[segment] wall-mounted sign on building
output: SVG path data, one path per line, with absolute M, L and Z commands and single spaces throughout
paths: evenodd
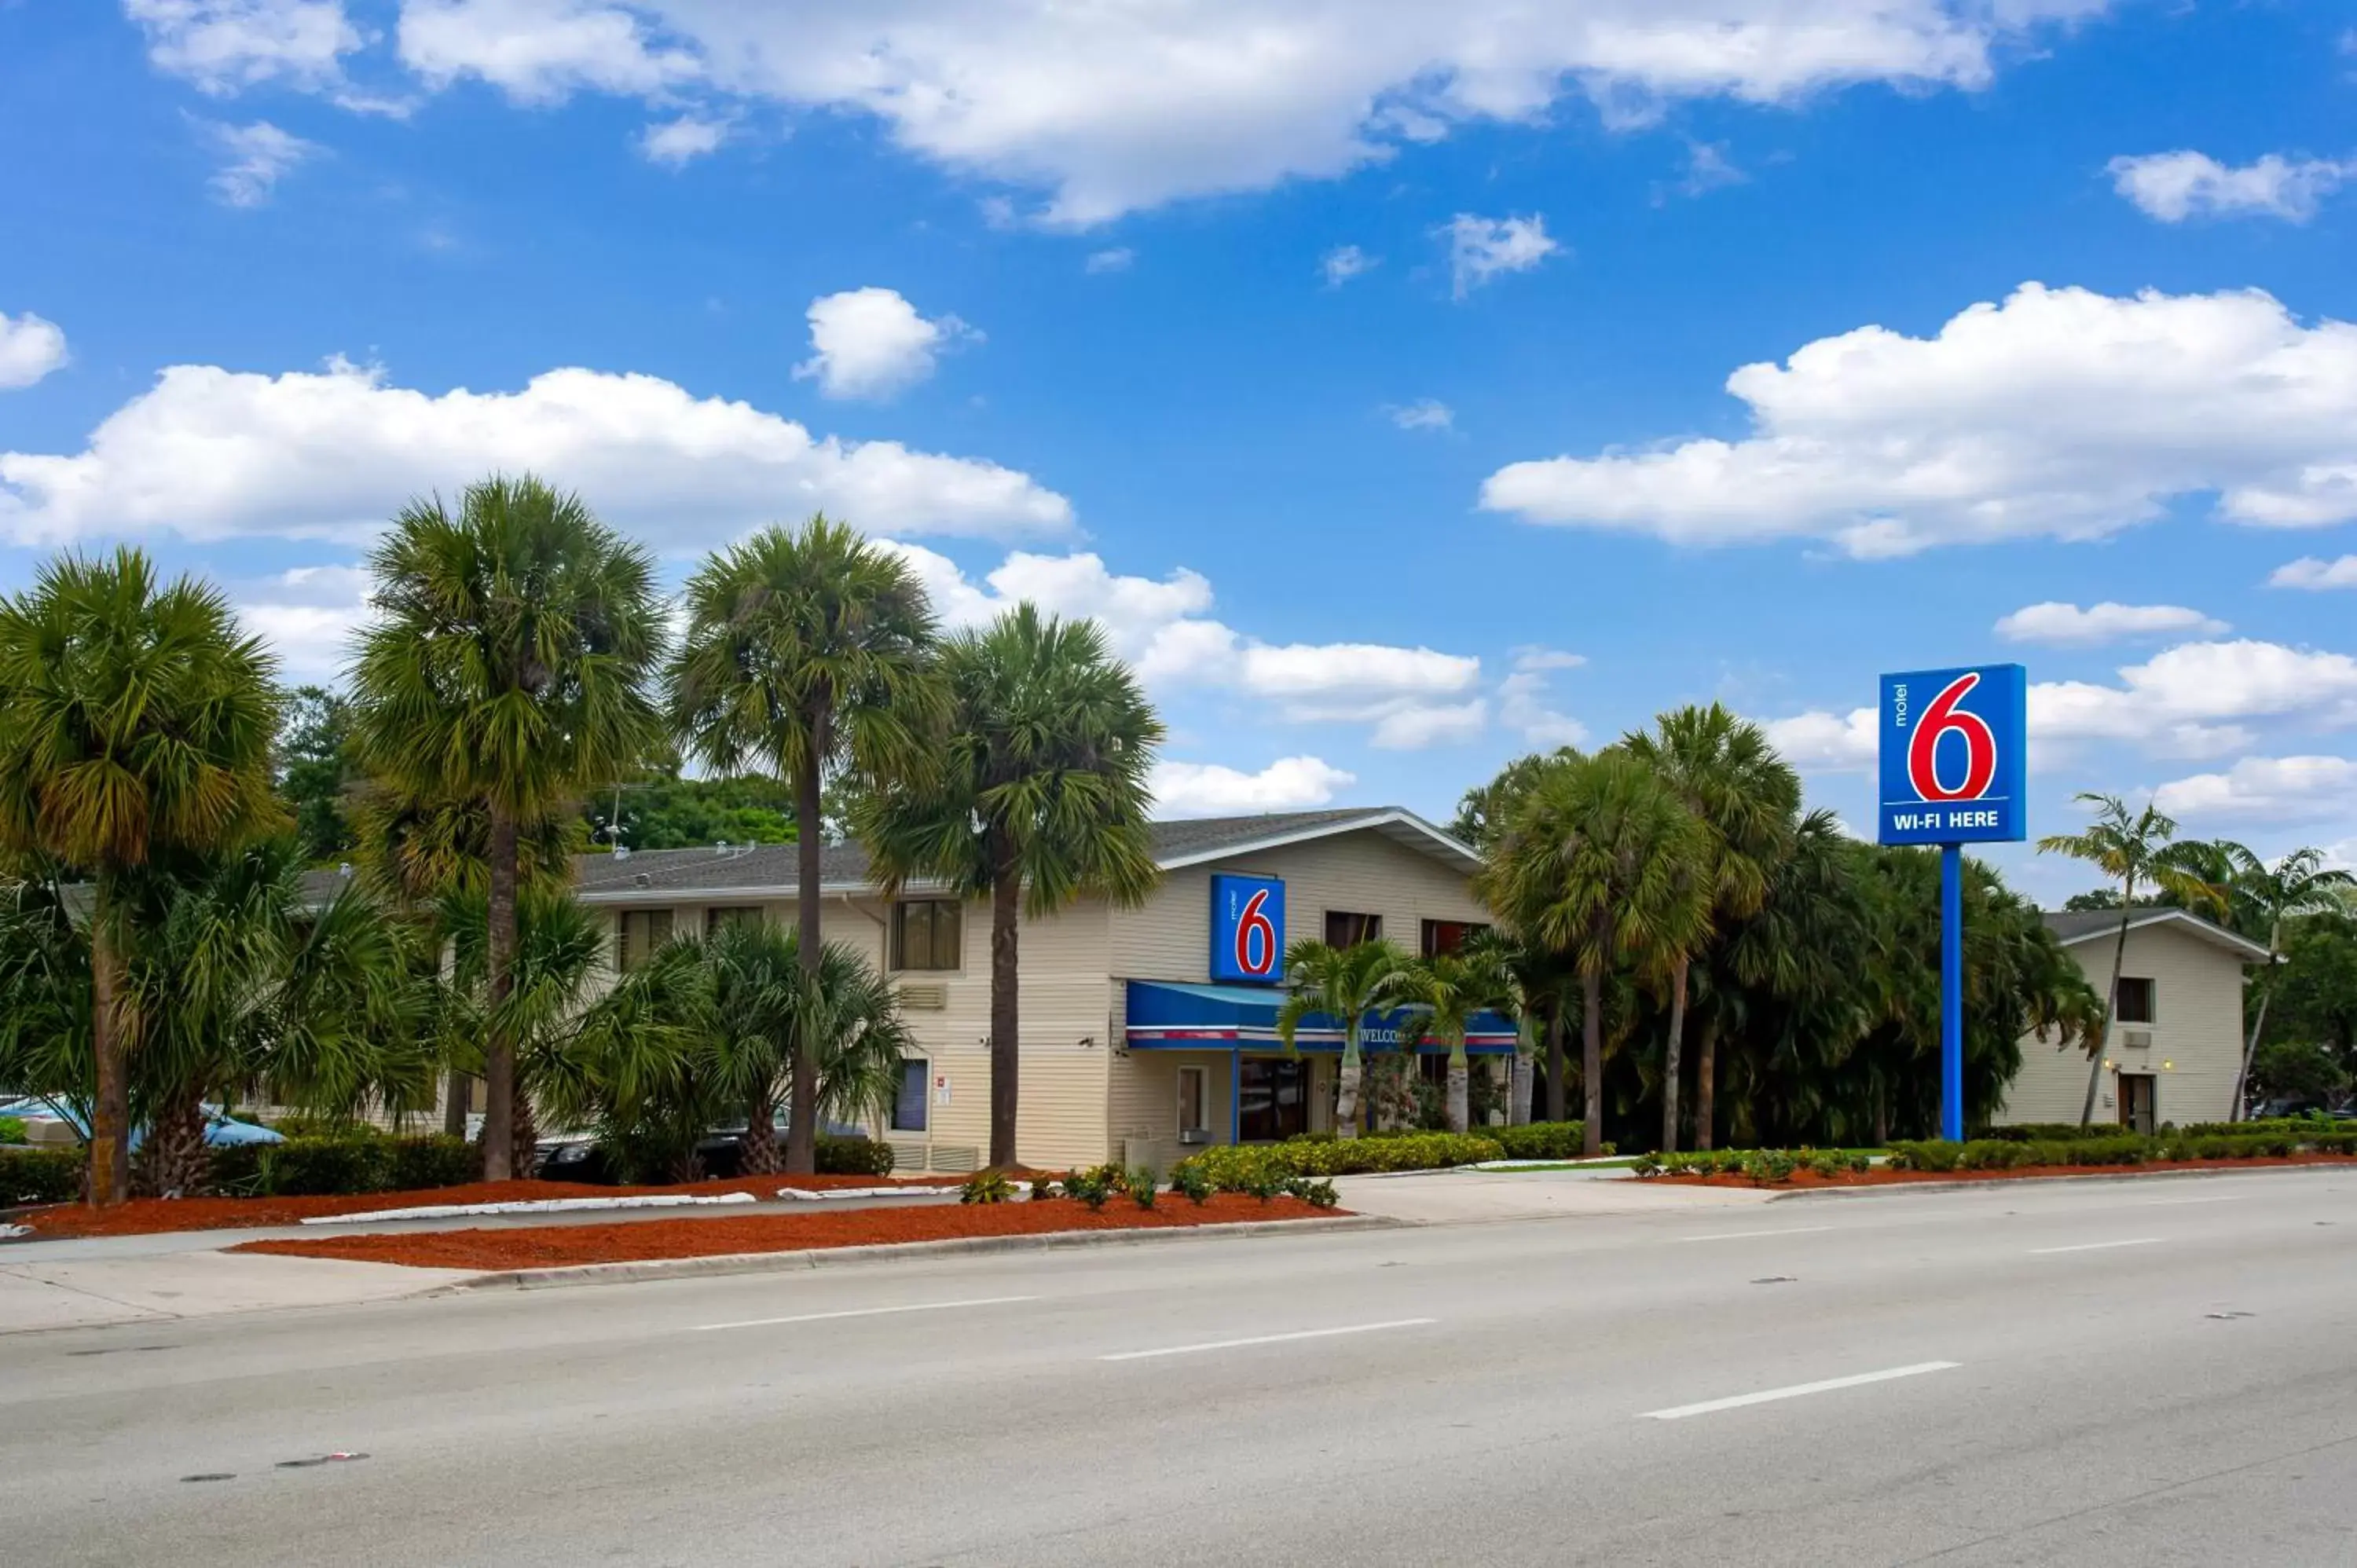
M 1211 878 L 1211 974 L 1214 982 L 1275 983 L 1282 980 L 1286 929 L 1285 885 L 1279 878 L 1215 874 Z
M 2020 664 L 1885 674 L 1880 679 L 1878 842 L 1887 844 L 1933 844 L 2018 841 L 2025 837 L 2026 672 Z

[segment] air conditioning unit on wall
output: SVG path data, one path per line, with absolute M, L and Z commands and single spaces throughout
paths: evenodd
M 1183 1145 L 1201 1145 L 1211 1144 L 1211 1136 L 1208 1129 L 1183 1129 L 1178 1135 L 1178 1142 Z
M 2124 1047 L 2134 1048 L 2148 1048 L 2152 1044 L 2152 1032 L 2147 1028 L 2126 1028 L 2122 1031 L 2122 1043 Z
M 899 986 L 899 997 L 903 1006 L 911 1010 L 943 1010 L 946 1006 L 947 999 L 946 985 L 940 983 L 904 983 Z

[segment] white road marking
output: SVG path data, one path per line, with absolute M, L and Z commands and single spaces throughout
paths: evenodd
M 2196 1205 L 2244 1200 L 2247 1195 L 2215 1195 L 2210 1196 L 2145 1200 L 2140 1206 L 2154 1207 Z
M 2159 1243 L 2163 1238 L 2138 1238 L 2109 1240 L 2045 1248 L 2030 1249 L 2030 1255 L 2050 1255 L 2114 1249 Z
M 1098 1357 L 1101 1361 L 1116 1362 L 1152 1359 L 1271 1344 L 1306 1340 L 1432 1325 L 1439 1320 L 1428 1317 L 1414 1318 L 1284 1333 L 1104 1355 Z
M 1766 1391 L 1646 1412 L 1640 1419 L 1674 1420 L 1956 1369 L 1961 1364 L 1951 1361 L 1933 1361 Z
M 1822 1225 L 1770 1230 L 1758 1230 L 1720 1233 L 1713 1233 L 1678 1238 L 1681 1242 L 1702 1242 L 1797 1235 L 1830 1231 L 1837 1229 L 1830 1225 Z
M 881 1316 L 959 1309 L 1029 1302 L 1039 1298 L 1032 1295 L 1015 1295 L 843 1310 L 695 1326 L 689 1331 L 701 1332 L 788 1325 Z

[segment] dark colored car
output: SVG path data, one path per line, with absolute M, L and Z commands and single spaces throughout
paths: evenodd
M 606 1153 L 597 1146 L 592 1135 L 580 1134 L 544 1140 L 537 1145 L 539 1159 L 535 1173 L 540 1179 L 616 1186 L 621 1179 Z M 728 1179 L 742 1174 L 745 1123 L 714 1129 L 697 1144 L 697 1159 L 705 1179 Z M 865 1137 L 865 1129 L 842 1123 L 823 1122 L 821 1132 L 829 1136 Z M 781 1145 L 786 1133 L 781 1121 L 776 1133 Z

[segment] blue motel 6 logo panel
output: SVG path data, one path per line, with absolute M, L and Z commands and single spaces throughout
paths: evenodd
M 1878 841 L 1885 844 L 1932 844 L 2022 840 L 2026 835 L 2026 671 L 2018 664 L 1885 674 L 1880 678 Z
M 1285 886 L 1281 879 L 1232 875 L 1215 875 L 1211 877 L 1211 973 L 1214 982 L 1275 983 L 1282 979 L 1286 926 Z

